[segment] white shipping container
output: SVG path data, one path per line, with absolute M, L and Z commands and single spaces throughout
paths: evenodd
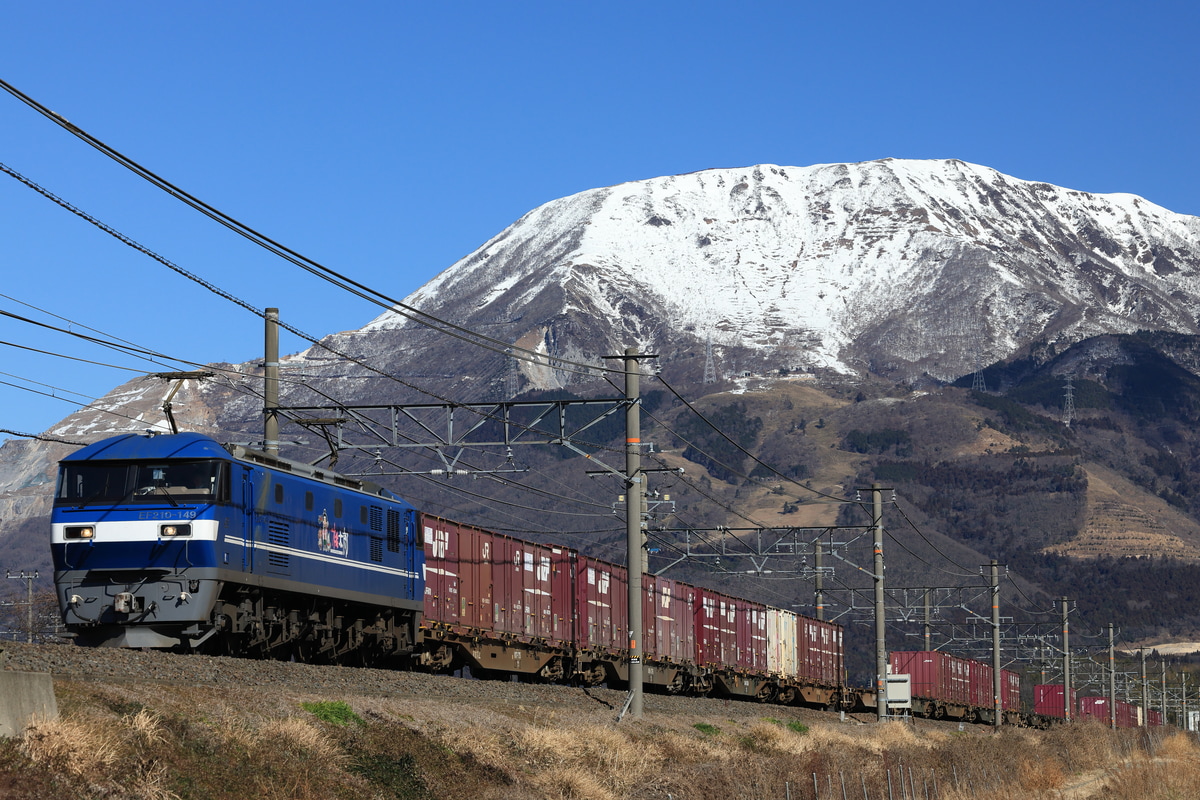
M 766 612 L 767 616 L 767 669 L 769 673 L 791 676 L 797 675 L 798 669 L 797 640 L 797 616 L 794 612 L 768 607 Z

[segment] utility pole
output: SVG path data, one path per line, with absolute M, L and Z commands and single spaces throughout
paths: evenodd
M 1161 674 L 1161 704 L 1164 724 L 1167 724 L 1167 692 L 1166 669 L 1166 662 L 1165 658 L 1160 658 Z
M 882 497 L 880 484 L 872 483 L 874 546 L 874 593 L 875 613 L 877 720 L 882 722 L 887 716 L 887 663 L 885 615 L 884 567 L 883 550 Z
M 635 346 L 625 350 L 625 395 L 628 402 L 626 413 L 626 482 L 629 660 L 629 685 L 630 695 L 629 712 L 635 720 L 643 717 L 643 677 L 641 655 L 643 618 L 642 613 L 643 591 L 642 583 L 644 550 L 641 517 L 643 477 L 641 473 L 640 450 L 640 394 L 638 351 Z
M 1108 635 L 1109 646 L 1108 650 L 1109 692 L 1109 709 L 1110 725 L 1111 729 L 1115 730 L 1117 726 L 1116 711 L 1116 685 L 1115 658 L 1114 625 L 1110 622 L 1108 625 Z
M 265 313 L 264 407 L 264 452 L 277 457 L 279 450 L 279 421 L 278 417 L 279 395 L 279 353 L 278 328 L 279 312 L 278 308 L 266 308 Z
M 1139 648 L 1140 662 L 1141 686 L 1141 703 L 1143 710 L 1143 726 L 1149 726 L 1149 713 L 1150 709 L 1145 654 L 1145 647 Z
M 10 579 L 25 580 L 27 584 L 27 639 L 28 643 L 33 643 L 34 623 L 34 607 L 32 593 L 32 582 L 39 577 L 38 571 L 27 572 L 23 570 L 17 575 L 12 575 L 10 570 L 6 570 L 6 578 Z
M 924 592 L 924 615 L 923 638 L 923 650 L 928 653 L 931 649 L 931 636 L 932 632 L 931 615 L 931 588 L 926 588 Z
M 1179 727 L 1183 730 L 1188 730 L 1187 684 L 1187 673 L 1181 670 L 1181 722 Z
M 992 658 L 994 702 L 994 727 L 998 730 L 1002 724 L 1003 717 L 1001 656 L 1001 641 L 999 595 L 999 574 L 997 561 L 993 558 L 990 562 L 991 592 L 992 645 L 993 649 Z
M 823 563 L 823 556 L 821 539 L 817 538 L 815 542 L 814 556 L 815 574 L 815 603 L 816 619 L 824 621 Z
M 1069 723 L 1073 718 L 1073 706 L 1071 698 L 1072 677 L 1069 638 L 1069 615 L 1068 601 L 1067 597 L 1061 597 L 1062 636 L 1063 640 L 1063 673 L 1064 693 L 1063 697 L 1064 709 L 1064 719 Z

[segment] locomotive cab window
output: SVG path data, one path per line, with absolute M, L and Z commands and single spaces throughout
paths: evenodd
M 54 503 L 60 506 L 83 506 L 93 504 L 104 504 L 215 503 L 229 503 L 228 463 L 218 460 L 182 460 L 154 462 L 120 462 L 86 461 L 65 463 L 61 470 Z

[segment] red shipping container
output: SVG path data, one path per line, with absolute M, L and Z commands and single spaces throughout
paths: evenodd
M 737 649 L 738 667 L 756 674 L 765 674 L 767 670 L 767 637 L 766 632 L 767 610 L 764 605 L 745 600 L 737 600 L 738 630 Z
M 713 668 L 732 667 L 737 665 L 737 608 L 730 598 L 720 593 L 698 587 L 696 591 L 697 598 L 695 624 L 697 643 L 697 665 Z
M 1163 716 L 1160 710 L 1151 709 L 1147 713 L 1147 721 L 1149 726 L 1163 726 Z
M 576 625 L 577 644 L 582 650 L 601 655 L 619 656 L 628 652 L 628 609 L 627 580 L 624 568 L 580 554 L 576 558 L 575 582 L 577 618 Z
M 1059 684 L 1039 684 L 1034 687 L 1035 709 L 1036 714 L 1049 717 L 1064 718 L 1065 714 L 1064 701 L 1064 687 Z M 1074 710 L 1077 706 L 1078 699 L 1077 690 L 1072 689 L 1070 693 L 1070 707 Z
M 797 636 L 799 677 L 819 685 L 836 686 L 841 684 L 844 664 L 843 631 L 840 625 L 803 616 L 797 616 L 798 629 Z
M 642 647 L 645 658 L 672 664 L 691 664 L 695 657 L 695 645 L 694 626 L 696 590 L 692 586 L 660 576 L 643 575 L 643 618 L 644 642 Z
M 967 669 L 970 682 L 969 695 L 969 701 L 972 706 L 991 709 L 994 705 L 994 685 L 993 678 L 994 672 L 992 666 L 979 661 L 964 659 L 967 663 Z
M 1110 722 L 1109 704 L 1108 699 L 1104 697 L 1090 696 L 1079 698 L 1079 717 L 1097 719 L 1106 723 Z
M 1021 678 L 1019 673 L 1014 672 L 1007 670 L 1002 670 L 1002 708 L 1008 711 L 1020 711 L 1021 707 Z
M 577 633 L 581 649 L 600 655 L 622 657 L 628 655 L 628 573 L 625 567 L 579 554 L 576 558 L 576 606 L 578 610 Z M 681 664 L 692 663 L 695 657 L 694 623 L 696 590 L 689 585 L 660 576 L 643 575 L 642 616 L 643 624 L 642 641 L 638 643 L 644 660 Z
M 913 697 L 938 700 L 965 706 L 970 704 L 971 686 L 968 661 L 939 651 L 900 651 L 891 653 L 891 665 L 893 674 L 907 674 L 911 676 L 911 692 Z
M 1137 726 L 1137 707 L 1131 703 L 1123 700 L 1116 700 L 1116 706 L 1117 726 L 1123 728 L 1131 728 Z
M 535 544 L 425 514 L 420 519 L 426 543 L 426 582 L 425 611 L 426 623 L 440 623 L 461 636 L 485 632 L 523 642 L 538 640 L 555 648 L 573 640 L 573 599 L 571 589 L 570 551 L 564 548 Z

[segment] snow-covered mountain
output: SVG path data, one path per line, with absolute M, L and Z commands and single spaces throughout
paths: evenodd
M 855 164 L 715 169 L 585 191 L 538 207 L 413 294 L 407 303 L 466 326 L 483 326 L 533 348 L 585 361 L 629 344 L 669 355 L 711 339 L 719 353 L 737 354 L 735 367 L 874 372 L 897 379 L 954 379 L 983 362 L 998 360 L 1039 338 L 1071 343 L 1095 334 L 1152 328 L 1195 333 L 1200 263 L 1200 218 L 1178 215 L 1132 195 L 1095 195 L 1017 179 L 964 162 L 885 160 Z M 411 324 L 387 313 L 363 328 L 362 335 Z
M 1030 347 L 1059 348 L 1098 334 L 1153 329 L 1197 334 L 1200 302 L 1200 218 L 1175 214 L 1133 195 L 1095 195 L 1017 179 L 964 162 L 885 160 L 854 164 L 716 169 L 589 190 L 537 207 L 406 299 L 406 304 L 499 341 L 499 351 L 473 347 L 389 311 L 357 331 L 334 334 L 323 340 L 333 351 L 316 348 L 283 359 L 283 404 L 422 402 L 437 397 L 458 401 L 499 400 L 515 389 L 556 388 L 589 380 L 578 369 L 511 359 L 502 352 L 505 344 L 595 367 L 630 345 L 658 355 L 657 365 L 676 385 L 701 382 L 710 350 L 718 378 L 803 371 L 847 383 L 872 375 L 911 384 L 953 379 Z M 253 443 L 261 434 L 261 399 L 224 373 L 213 381 L 185 387 L 173 401 L 181 427 Z M 51 428 L 50 435 L 75 441 L 164 424 L 159 407 L 170 385 L 136 379 Z M 64 445 L 12 442 L 0 449 L 0 538 L 23 518 L 48 512 L 48 479 Z

